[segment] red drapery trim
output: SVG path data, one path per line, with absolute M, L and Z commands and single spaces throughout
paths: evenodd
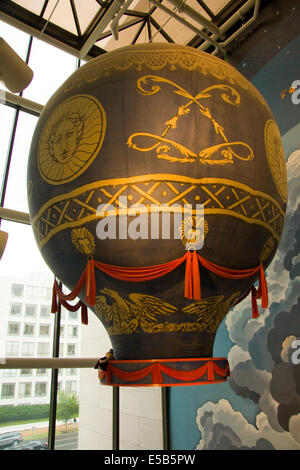
M 83 287 L 85 287 L 85 301 L 91 306 L 95 305 L 96 290 L 95 273 L 95 268 L 116 279 L 129 282 L 143 282 L 161 277 L 169 273 L 184 263 L 186 263 L 185 272 L 185 279 L 184 296 L 189 299 L 197 300 L 201 300 L 201 288 L 199 264 L 213 273 L 221 277 L 229 279 L 245 279 L 259 273 L 259 285 L 257 291 L 254 287 L 250 290 L 252 293 L 252 305 L 254 318 L 258 317 L 257 299 L 261 299 L 263 308 L 267 308 L 268 304 L 268 298 L 267 285 L 262 264 L 255 268 L 243 269 L 239 270 L 226 268 L 213 263 L 200 256 L 196 251 L 191 252 L 187 251 L 185 255 L 179 258 L 163 264 L 146 267 L 122 267 L 103 263 L 88 257 L 87 265 L 73 291 L 65 296 L 55 279 L 53 291 L 52 308 L 57 312 L 57 308 L 55 294 L 59 297 L 60 301 L 67 302 L 76 298 Z M 78 308 L 84 306 L 79 301 Z M 84 318 L 86 313 L 82 313 Z M 88 322 L 86 318 L 84 322 Z
M 81 320 L 83 324 L 88 324 L 87 305 L 80 300 L 74 305 L 70 304 L 68 301 L 76 298 L 84 284 L 84 278 L 85 277 L 81 276 L 80 283 L 78 282 L 75 288 L 72 292 L 68 294 L 64 294 L 56 279 L 54 279 L 53 289 L 52 296 L 52 300 L 51 313 L 58 313 L 58 304 L 57 297 L 62 305 L 69 311 L 74 312 L 81 308 Z
M 192 382 L 196 381 L 207 374 L 207 381 L 215 381 L 215 374 L 222 377 L 226 377 L 230 376 L 230 372 L 228 363 L 225 369 L 223 369 L 213 360 L 208 360 L 207 362 L 197 369 L 189 371 L 179 370 L 169 367 L 162 363 L 156 362 L 136 371 L 124 371 L 117 367 L 111 362 L 109 364 L 106 373 L 106 384 L 112 384 L 112 375 L 113 375 L 125 382 L 133 382 L 141 380 L 151 374 L 152 374 L 152 384 L 162 384 L 163 382 L 162 373 L 177 380 L 181 380 L 187 382 Z

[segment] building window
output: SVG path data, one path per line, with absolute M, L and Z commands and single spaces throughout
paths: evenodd
M 42 287 L 41 290 L 41 299 L 44 300 L 50 300 L 52 297 L 52 289 L 48 287 Z
M 11 289 L 11 295 L 15 297 L 23 297 L 24 289 L 24 285 L 22 284 L 12 284 Z
M 45 318 L 49 318 L 50 316 L 50 305 L 41 305 L 40 308 L 40 317 Z
M 37 369 L 36 374 L 38 376 L 47 375 L 47 369 Z
M 76 345 L 74 344 L 67 344 L 67 355 L 72 356 L 74 356 L 76 353 Z
M 70 394 L 77 391 L 77 382 L 75 381 L 66 381 L 65 386 L 65 391 L 66 393 L 70 393 Z
M 29 298 L 34 299 L 38 299 L 39 295 L 39 287 L 37 286 L 27 286 L 26 291 L 26 296 Z
M 32 374 L 32 369 L 21 369 L 20 375 L 23 376 L 31 376 Z
M 17 375 L 17 370 L 15 369 L 3 369 L 2 374 L 3 377 L 16 377 Z
M 19 323 L 15 323 L 9 322 L 8 325 L 8 335 L 19 335 L 20 331 L 20 325 Z
M 42 336 L 49 336 L 50 334 L 50 325 L 40 325 L 39 330 L 39 335 Z
M 64 331 L 65 331 L 64 329 L 64 325 L 63 325 L 61 326 L 60 327 L 60 337 L 63 337 L 64 335 Z
M 21 398 L 31 397 L 32 384 L 30 383 L 20 383 L 19 386 L 18 396 Z
M 1 398 L 4 399 L 14 398 L 15 388 L 15 384 L 13 383 L 5 383 L 3 384 L 2 385 L 1 394 Z
M 77 320 L 78 318 L 78 313 L 77 311 L 73 312 L 69 311 L 68 314 L 69 321 L 70 320 Z
M 18 356 L 19 352 L 19 343 L 17 342 L 7 342 L 6 345 L 6 356 Z
M 50 344 L 48 343 L 38 343 L 38 345 L 37 352 L 38 356 L 42 356 L 49 355 L 50 351 Z
M 34 354 L 34 349 L 35 343 L 31 342 L 25 342 L 23 343 L 22 344 L 22 355 L 27 356 L 33 356 Z
M 30 317 L 35 317 L 36 315 L 37 306 L 32 304 L 26 304 L 25 309 L 25 316 Z
M 47 390 L 47 383 L 43 382 L 37 382 L 35 385 L 35 396 L 38 397 L 46 396 Z
M 66 369 L 66 375 L 69 376 L 76 376 L 77 374 L 77 369 L 75 368 L 69 368 L 71 369 Z
M 14 303 L 10 304 L 10 315 L 19 316 L 21 315 L 21 311 L 22 305 L 21 303 Z
M 25 323 L 24 328 L 23 334 L 27 336 L 33 336 L 34 334 L 35 325 L 33 324 L 26 324 Z
M 78 336 L 78 326 L 68 326 L 68 337 L 70 337 L 77 338 Z

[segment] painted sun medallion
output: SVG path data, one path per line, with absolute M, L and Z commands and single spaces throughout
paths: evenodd
M 270 168 L 275 184 L 280 195 L 283 201 L 286 202 L 287 198 L 287 177 L 285 159 L 280 133 L 277 124 L 271 119 L 266 122 L 264 131 L 265 143 L 266 152 Z
M 40 139 L 38 153 L 38 165 L 40 173 L 44 180 L 49 183 L 55 185 L 59 185 L 74 180 L 86 170 L 96 157 L 102 145 L 104 139 L 106 128 L 106 114 L 104 109 L 100 102 L 94 97 L 89 95 L 75 95 L 61 103 L 52 113 L 46 123 Z

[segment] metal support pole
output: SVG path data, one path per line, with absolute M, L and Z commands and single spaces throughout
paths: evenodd
M 57 401 L 58 375 L 59 369 L 52 369 L 51 374 L 51 380 L 50 403 L 49 428 L 48 429 L 48 450 L 54 450 L 55 444 L 56 419 Z M 53 347 L 53 358 L 58 358 L 59 356 L 60 325 L 61 321 L 61 304 L 58 300 L 58 310 L 55 316 L 54 328 Z M 60 282 L 60 288 L 63 286 Z
M 170 442 L 169 421 L 169 387 L 163 387 L 161 388 L 162 406 L 162 410 L 163 432 L 163 450 L 170 450 Z
M 113 401 L 112 418 L 113 422 L 112 435 L 112 446 L 113 450 L 119 450 L 119 386 L 113 386 Z

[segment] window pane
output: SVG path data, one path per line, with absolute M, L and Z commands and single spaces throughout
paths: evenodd
M 34 38 L 30 55 L 29 64 L 34 73 L 32 81 L 28 87 L 24 90 L 23 95 L 26 98 L 41 104 L 45 104 L 48 100 L 67 78 L 75 71 L 76 65 L 76 58 L 44 42 Z
M 26 179 L 28 156 L 33 132 L 37 122 L 37 117 L 31 115 L 20 111 L 14 143 L 8 181 L 5 198 L 5 207 L 19 211 L 28 212 L 27 193 L 27 183 Z
M 0 163 L 0 176 L 2 181 L 6 160 L 7 152 L 8 154 L 9 144 L 14 117 L 15 115 L 15 110 L 5 105 L 5 99 L 1 92 L 0 95 L 0 113 L 1 131 L 0 136 L 1 134 L 0 145 L 0 156 L 1 154 Z M 4 89 L 4 87 L 0 82 L 0 89 Z
M 24 60 L 26 59 L 27 49 L 28 49 L 29 35 L 13 27 L 2 21 L 0 21 L 1 36 L 18 55 Z
M 23 295 L 24 289 L 24 285 L 22 284 L 12 284 L 11 289 L 11 295 L 15 297 L 22 297 Z
M 19 323 L 15 323 L 9 322 L 8 325 L 8 335 L 19 335 L 20 329 L 20 325 Z
M 51 308 L 50 305 L 41 305 L 40 308 L 40 317 L 43 318 L 49 318 L 50 316 L 50 312 Z
M 27 298 L 36 299 L 38 299 L 39 295 L 39 288 L 38 286 L 34 286 L 28 285 L 26 289 L 26 294 Z
M 35 348 L 35 343 L 33 342 L 23 342 L 22 345 L 22 356 L 34 356 Z
M 3 385 L 2 383 L 1 394 L 1 398 L 14 398 L 15 390 L 15 384 L 11 383 L 4 383 Z
M 25 307 L 25 316 L 28 317 L 35 317 L 37 313 L 37 305 L 30 304 L 26 304 Z
M 35 325 L 33 324 L 25 324 L 24 326 L 24 330 L 23 334 L 29 336 L 33 336 L 35 332 Z
M 13 303 L 11 304 L 10 305 L 10 309 L 9 314 L 13 316 L 17 316 L 21 315 L 22 305 L 21 303 Z

